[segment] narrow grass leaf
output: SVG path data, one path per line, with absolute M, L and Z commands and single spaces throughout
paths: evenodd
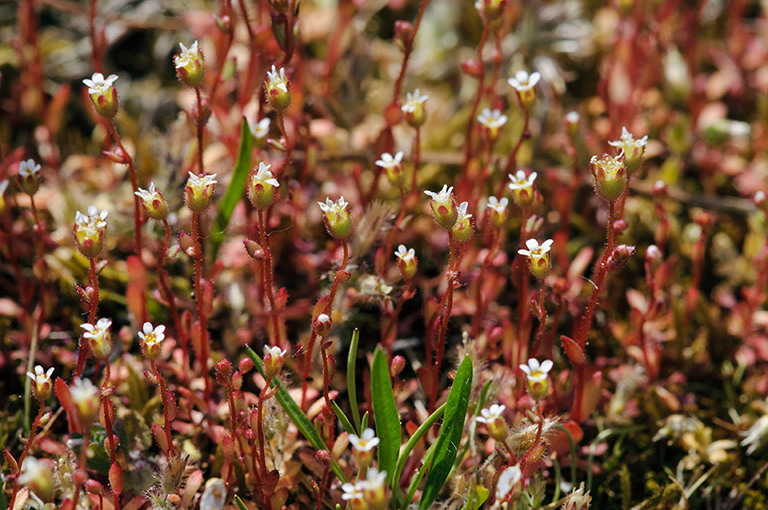
M 214 230 L 211 234 L 211 248 L 214 259 L 225 237 L 226 229 L 238 202 L 243 198 L 247 180 L 251 170 L 251 165 L 253 145 L 253 138 L 247 120 L 243 118 L 241 129 L 241 137 L 237 159 L 230 183 L 220 203 Z
M 434 459 L 426 480 L 419 506 L 419 510 L 426 510 L 432 503 L 443 486 L 453 465 L 462 436 L 472 383 L 472 362 L 468 355 L 460 365 L 448 396 L 443 423 L 435 447 Z
M 316 450 L 328 450 L 321 437 L 309 419 L 282 384 L 276 377 L 272 381 L 272 387 L 278 386 L 278 390 L 275 396 L 278 402 L 294 424 Z M 263 375 L 263 363 L 260 357 L 248 346 L 246 346 L 246 352 L 253 362 L 258 371 Z M 332 463 L 332 469 L 339 479 L 344 483 L 349 481 L 334 458 L 331 455 Z
M 381 347 L 377 347 L 373 357 L 371 373 L 371 394 L 373 406 L 373 414 L 377 436 L 380 440 L 378 448 L 378 470 L 387 472 L 387 481 L 390 485 L 394 476 L 394 471 L 401 443 L 401 424 L 391 383 L 387 355 Z
M 359 340 L 359 330 L 355 329 L 351 338 L 347 362 L 347 387 L 351 410 L 352 418 L 357 431 L 357 435 L 361 435 L 362 431 L 356 392 L 356 363 Z
M 333 410 L 340 422 L 345 431 L 349 434 L 359 435 L 355 430 L 351 423 L 343 411 L 338 405 L 335 400 L 332 400 L 331 403 Z
M 443 404 L 429 416 L 425 422 L 421 424 L 408 441 L 404 449 L 401 453 L 397 461 L 394 474 L 392 481 L 392 486 L 393 490 L 397 485 L 405 463 L 410 453 L 419 441 L 439 419 L 443 414 L 445 410 L 446 404 Z
M 247 508 L 239 496 L 235 495 L 235 501 L 237 505 L 240 510 L 248 510 Z

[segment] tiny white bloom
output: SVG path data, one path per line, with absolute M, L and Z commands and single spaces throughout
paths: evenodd
M 23 485 L 27 485 L 34 482 L 49 479 L 52 475 L 50 467 L 46 462 L 35 458 L 36 457 L 26 456 L 21 467 L 21 472 L 18 479 L 19 484 Z
M 548 359 L 544 360 L 540 365 L 537 359 L 533 358 L 528 360 L 528 364 L 521 364 L 520 369 L 527 374 L 528 381 L 531 383 L 536 383 L 545 381 L 549 372 L 553 367 L 553 362 Z
M 143 325 L 143 332 L 139 332 L 138 335 L 145 345 L 149 347 L 160 344 L 164 340 L 165 336 L 164 332 L 166 328 L 165 325 L 159 325 L 153 328 L 152 324 L 146 321 Z
M 20 162 L 19 169 L 19 175 L 26 178 L 34 175 L 38 173 L 41 169 L 41 165 L 36 163 L 33 159 L 28 159 L 28 160 Z
M 188 186 L 192 187 L 196 192 L 201 193 L 205 189 L 214 184 L 217 183 L 216 178 L 218 174 L 204 174 L 199 176 L 190 171 L 189 174 Z
M 401 110 L 406 113 L 410 113 L 414 112 L 423 104 L 428 100 L 429 96 L 427 95 L 421 95 L 418 87 L 413 93 L 407 92 L 407 99 L 406 104 L 402 105 Z
M 196 59 L 200 58 L 200 52 L 198 46 L 198 41 L 195 41 L 189 49 L 183 43 L 179 43 L 182 53 L 176 56 L 175 61 L 175 66 L 177 69 L 188 65 L 193 63 Z
M 341 213 L 343 211 L 345 211 L 348 204 L 345 200 L 343 196 L 341 196 L 338 201 L 334 202 L 327 198 L 325 203 L 319 202 L 317 203 L 321 209 L 326 215 L 330 216 Z
M 343 492 L 342 497 L 345 501 L 354 500 L 358 500 L 362 501 L 364 497 L 364 486 L 365 482 L 359 481 L 354 484 L 350 483 L 346 483 L 342 485 L 342 490 Z
M 277 346 L 269 346 L 265 345 L 264 347 L 265 355 L 271 355 L 271 356 L 276 358 L 285 356 L 287 351 L 286 350 L 282 350 Z
M 403 153 L 402 151 L 396 153 L 394 157 L 388 153 L 383 153 L 380 160 L 377 160 L 375 164 L 383 168 L 393 168 L 401 164 Z
M 72 386 L 70 386 L 69 391 L 73 402 L 79 407 L 83 405 L 94 404 L 94 401 L 98 401 L 99 389 L 92 384 L 90 380 L 86 379 L 76 378 Z
M 504 405 L 494 404 L 487 408 L 481 410 L 481 417 L 477 417 L 477 421 L 481 423 L 490 423 L 499 418 L 501 418 L 502 414 L 506 408 Z
M 496 499 L 499 501 L 503 501 L 509 493 L 522 478 L 522 473 L 518 465 L 514 465 L 508 467 L 501 473 L 497 482 Z
M 625 147 L 628 145 L 635 147 L 643 147 L 647 145 L 648 137 L 647 135 L 639 139 L 635 139 L 633 135 L 625 128 L 627 127 L 622 127 L 622 134 L 619 140 L 615 141 L 610 141 L 608 142 L 610 146 L 625 148 L 625 152 L 627 152 Z
M 536 239 L 531 238 L 526 241 L 527 250 L 523 249 L 519 249 L 518 252 L 521 255 L 531 258 L 537 257 L 545 254 L 549 252 L 553 243 L 553 240 L 549 239 L 545 241 L 540 245 Z
M 274 176 L 270 169 L 272 164 L 266 164 L 260 161 L 258 170 L 253 179 L 259 184 L 269 184 L 278 188 L 280 185 L 278 181 Z
M 150 203 L 157 199 L 160 199 L 160 194 L 156 191 L 155 186 L 153 182 L 151 182 L 148 190 L 140 188 L 134 194 L 138 196 L 144 201 Z
M 224 506 L 227 496 L 227 489 L 223 480 L 219 479 L 211 479 L 206 485 L 204 492 L 200 500 L 199 510 L 221 510 Z
M 518 170 L 515 175 L 509 174 L 508 173 L 508 177 L 511 181 L 508 186 L 510 190 L 519 190 L 526 189 L 532 187 L 535 180 L 537 176 L 537 172 L 533 172 L 527 176 L 523 170 Z
M 484 108 L 481 113 L 477 118 L 478 122 L 490 129 L 497 129 L 502 127 L 506 123 L 508 119 L 506 115 L 502 115 L 501 111 L 497 109 L 491 110 L 488 108 Z
M 411 248 L 407 250 L 405 246 L 402 244 L 398 246 L 398 250 L 394 253 L 399 259 L 406 263 L 413 261 L 415 258 L 415 249 Z
M 461 221 L 472 218 L 474 215 L 467 213 L 468 206 L 468 202 L 464 201 L 458 207 L 457 225 Z
M 533 88 L 539 81 L 541 77 L 540 72 L 533 72 L 530 76 L 526 70 L 520 70 L 515 75 L 515 77 L 508 79 L 508 83 L 519 92 L 527 91 Z
M 752 455 L 768 443 L 768 413 L 759 418 L 750 429 L 741 433 L 746 437 L 740 442 L 741 446 L 748 447 L 747 451 L 747 455 Z
M 565 119 L 567 123 L 573 124 L 578 123 L 580 119 L 580 116 L 578 112 L 574 111 L 570 111 L 565 115 Z
M 509 201 L 506 197 L 502 197 L 500 201 L 494 196 L 490 196 L 488 199 L 487 207 L 495 211 L 500 214 L 503 214 L 507 209 Z
M 453 191 L 453 187 L 449 187 L 446 185 L 444 185 L 440 192 L 437 193 L 425 190 L 425 194 L 431 197 L 435 201 L 439 203 L 442 202 L 446 202 L 450 201 L 451 195 Z
M 91 339 L 99 343 L 109 339 L 110 335 L 110 329 L 112 324 L 112 320 L 107 318 L 100 318 L 95 325 L 88 323 L 82 324 L 81 327 L 86 331 L 82 334 L 84 338 Z
M 279 73 L 276 68 L 273 64 L 272 70 L 267 72 L 268 80 L 268 88 L 277 88 L 286 93 L 288 92 L 287 84 L 287 80 L 285 76 L 284 68 L 280 68 Z
M 113 74 L 106 78 L 100 73 L 94 73 L 91 79 L 84 79 L 83 82 L 88 88 L 89 94 L 100 94 L 105 95 L 111 91 L 113 84 L 118 78 L 118 76 Z
M 49 368 L 47 372 L 45 372 L 42 366 L 38 365 L 34 369 L 35 373 L 29 372 L 25 374 L 38 386 L 40 386 L 51 382 L 51 377 L 54 371 L 53 367 Z
M 349 434 L 349 441 L 355 449 L 362 452 L 371 450 L 378 445 L 380 441 L 378 437 L 376 437 L 374 430 L 370 428 L 366 428 L 363 432 L 361 438 L 354 434 Z
M 271 122 L 270 118 L 266 117 L 255 123 L 249 123 L 250 130 L 253 136 L 258 139 L 263 139 L 268 135 Z
M 369 468 L 366 474 L 365 487 L 368 491 L 375 491 L 383 489 L 386 479 L 387 471 L 380 471 L 375 468 Z

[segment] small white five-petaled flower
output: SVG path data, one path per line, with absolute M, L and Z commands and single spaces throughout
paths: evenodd
M 89 339 L 100 340 L 106 337 L 109 333 L 109 329 L 112 324 L 112 320 L 107 318 L 100 318 L 95 325 L 88 323 L 82 324 L 81 326 L 85 331 L 82 336 Z
M 529 258 L 536 258 L 537 256 L 541 256 L 549 252 L 554 241 L 550 239 L 544 241 L 540 246 L 537 240 L 531 238 L 526 241 L 526 245 L 527 249 L 519 249 L 518 253 Z
M 504 405 L 494 404 L 489 408 L 485 408 L 481 410 L 481 417 L 477 417 L 477 421 L 481 423 L 490 423 L 501 417 L 502 414 L 506 408 Z
M 487 207 L 493 210 L 502 215 L 507 209 L 509 201 L 506 197 L 502 197 L 499 201 L 495 196 L 491 196 L 488 198 Z
M 521 70 L 516 73 L 514 77 L 508 79 L 508 83 L 519 92 L 525 92 L 531 90 L 540 80 L 541 76 L 539 72 L 534 72 L 529 75 L 527 71 Z
M 265 345 L 264 347 L 265 355 L 267 355 L 275 357 L 281 357 L 285 356 L 287 351 L 281 349 L 277 346 L 269 346 Z
M 375 164 L 383 168 L 393 168 L 401 164 L 403 153 L 404 152 L 400 151 L 395 154 L 394 158 L 390 153 L 383 153 L 380 160 L 377 160 Z
M 349 441 L 357 451 L 369 451 L 378 445 L 380 441 L 378 437 L 376 437 L 374 430 L 370 428 L 366 428 L 362 433 L 361 438 L 354 434 L 349 434 Z
M 266 117 L 255 123 L 249 123 L 250 130 L 253 136 L 258 139 L 263 139 L 268 135 L 271 122 L 270 118 Z
M 536 358 L 529 359 L 527 364 L 521 364 L 520 369 L 527 374 L 528 383 L 538 383 L 546 380 L 549 372 L 553 367 L 553 362 L 548 359 L 544 360 L 540 365 Z
M 347 210 L 346 209 L 348 204 L 345 200 L 342 195 L 335 203 L 329 198 L 327 196 L 325 203 L 317 202 L 322 211 L 328 216 L 335 215 Z
M 398 246 L 398 250 L 395 253 L 399 260 L 407 264 L 413 262 L 415 259 L 415 250 L 412 248 L 408 249 L 402 244 Z
M 84 79 L 83 82 L 88 88 L 89 94 L 95 94 L 106 95 L 111 91 L 113 84 L 118 78 L 118 76 L 113 74 L 106 78 L 100 73 L 94 73 L 91 79 Z
M 150 203 L 157 199 L 160 199 L 160 195 L 157 191 L 153 182 L 151 182 L 148 190 L 140 188 L 134 194 L 138 196 L 144 201 Z
M 276 187 L 280 186 L 279 182 L 271 171 L 271 164 L 266 164 L 260 161 L 259 165 L 259 169 L 253 177 L 253 179 L 256 183 L 264 185 L 265 184 L 269 184 Z M 252 185 L 254 184 L 252 181 Z
M 36 163 L 33 159 L 29 159 L 21 162 L 19 166 L 19 175 L 26 178 L 27 177 L 33 176 L 39 172 L 41 168 L 41 165 Z
M 497 129 L 502 127 L 506 123 L 508 119 L 506 115 L 503 115 L 501 111 L 497 109 L 490 110 L 489 108 L 484 108 L 481 113 L 477 118 L 478 122 L 490 129 Z
M 413 93 L 407 92 L 407 99 L 406 103 L 402 105 L 401 110 L 406 113 L 413 113 L 422 105 L 428 100 L 429 96 L 420 94 L 420 89 L 416 88 Z
M 198 41 L 196 41 L 188 48 L 182 43 L 178 43 L 182 51 L 180 54 L 175 57 L 175 66 L 177 69 L 194 63 L 196 59 L 200 59 L 200 51 L 198 47 Z
M 144 344 L 148 346 L 152 346 L 159 345 L 165 338 L 164 332 L 166 328 L 165 325 L 159 325 L 153 328 L 152 324 L 146 321 L 143 325 L 143 332 L 139 332 L 138 335 Z
M 288 93 L 287 80 L 285 73 L 284 68 L 280 68 L 279 73 L 275 65 L 273 65 L 272 70 L 267 72 L 268 82 L 268 88 L 276 88 L 284 92 Z
M 526 176 L 525 172 L 523 170 L 519 170 L 514 174 L 508 174 L 508 178 L 511 180 L 508 186 L 510 190 L 520 190 L 530 188 L 533 184 L 537 176 L 537 172 L 533 172 L 529 175 Z
M 47 372 L 45 372 L 42 366 L 38 365 L 34 367 L 34 373 L 28 372 L 25 374 L 32 380 L 35 385 L 40 386 L 45 384 L 50 383 L 52 375 L 54 371 L 53 367 L 49 368 Z

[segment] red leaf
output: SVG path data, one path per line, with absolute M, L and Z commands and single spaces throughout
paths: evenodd
M 583 350 L 575 341 L 568 337 L 562 334 L 561 339 L 565 352 L 571 363 L 577 366 L 582 365 L 586 363 L 586 359 Z

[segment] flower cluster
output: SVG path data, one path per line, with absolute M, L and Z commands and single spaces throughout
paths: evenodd
M 75 242 L 78 249 L 82 255 L 89 259 L 94 259 L 98 257 L 103 248 L 106 235 L 107 225 L 105 220 L 108 214 L 107 209 L 99 212 L 96 206 L 92 205 L 87 208 L 87 215 L 77 211 L 73 229 Z

